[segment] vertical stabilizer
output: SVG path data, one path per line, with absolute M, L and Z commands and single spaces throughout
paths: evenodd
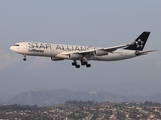
M 142 51 L 150 34 L 150 32 L 145 32 L 147 31 L 144 32 L 134 41 L 127 47 L 123 49 L 133 50 L 137 50 Z

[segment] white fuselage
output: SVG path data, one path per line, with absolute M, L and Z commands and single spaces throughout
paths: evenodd
M 66 59 L 67 60 L 73 60 L 72 65 L 73 66 L 77 67 L 75 68 L 80 68 L 80 65 L 76 62 L 79 60 L 82 66 L 91 67 L 91 64 L 88 63 L 89 60 L 106 61 L 114 61 L 127 59 L 142 55 L 148 54 L 149 52 L 153 52 L 157 50 L 153 50 L 143 51 L 145 45 L 148 38 L 150 34 L 150 32 L 144 31 L 144 32 L 140 34 L 141 35 L 134 40 L 134 41 L 128 44 L 126 44 L 115 46 L 103 48 L 104 47 L 98 48 L 99 47 L 83 46 L 75 45 L 55 44 L 46 43 L 34 42 L 23 42 L 17 43 L 9 48 L 11 49 L 11 50 L 24 56 L 23 60 L 25 61 L 27 60 L 26 56 L 35 56 L 50 57 L 52 61 L 57 61 Z
M 55 58 L 55 60 L 69 59 L 71 60 L 69 56 L 68 55 L 62 56 L 58 55 L 61 53 L 79 52 L 83 51 L 96 50 L 101 48 L 99 48 L 88 46 L 83 46 L 73 45 L 55 44 L 46 43 L 30 42 L 19 42 L 21 43 L 16 43 L 13 47 L 12 45 L 10 49 L 15 52 L 21 54 L 25 56 L 39 56 Z M 113 61 L 127 59 L 134 57 L 136 57 L 135 53 L 136 51 L 134 50 L 118 49 L 112 52 L 108 52 L 108 54 L 106 55 L 98 55 L 100 56 L 94 55 L 88 58 L 88 60 L 108 61 Z

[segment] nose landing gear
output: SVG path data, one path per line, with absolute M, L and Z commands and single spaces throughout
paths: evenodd
M 28 58 L 23 58 L 23 61 L 26 61 L 27 59 Z
M 23 60 L 24 61 L 28 60 L 27 59 L 25 54 Z

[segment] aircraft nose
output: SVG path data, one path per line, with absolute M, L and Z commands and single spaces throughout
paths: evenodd
M 10 49 L 11 50 L 13 51 L 13 46 L 11 46 Z
M 10 49 L 11 50 L 15 52 L 16 52 L 16 50 L 15 46 L 11 46 Z

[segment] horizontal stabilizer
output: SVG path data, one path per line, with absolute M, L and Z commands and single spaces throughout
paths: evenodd
M 158 50 L 149 50 L 147 51 L 137 51 L 136 50 L 135 55 L 139 56 L 137 55 L 145 55 L 149 53 L 150 52 L 154 52 Z

